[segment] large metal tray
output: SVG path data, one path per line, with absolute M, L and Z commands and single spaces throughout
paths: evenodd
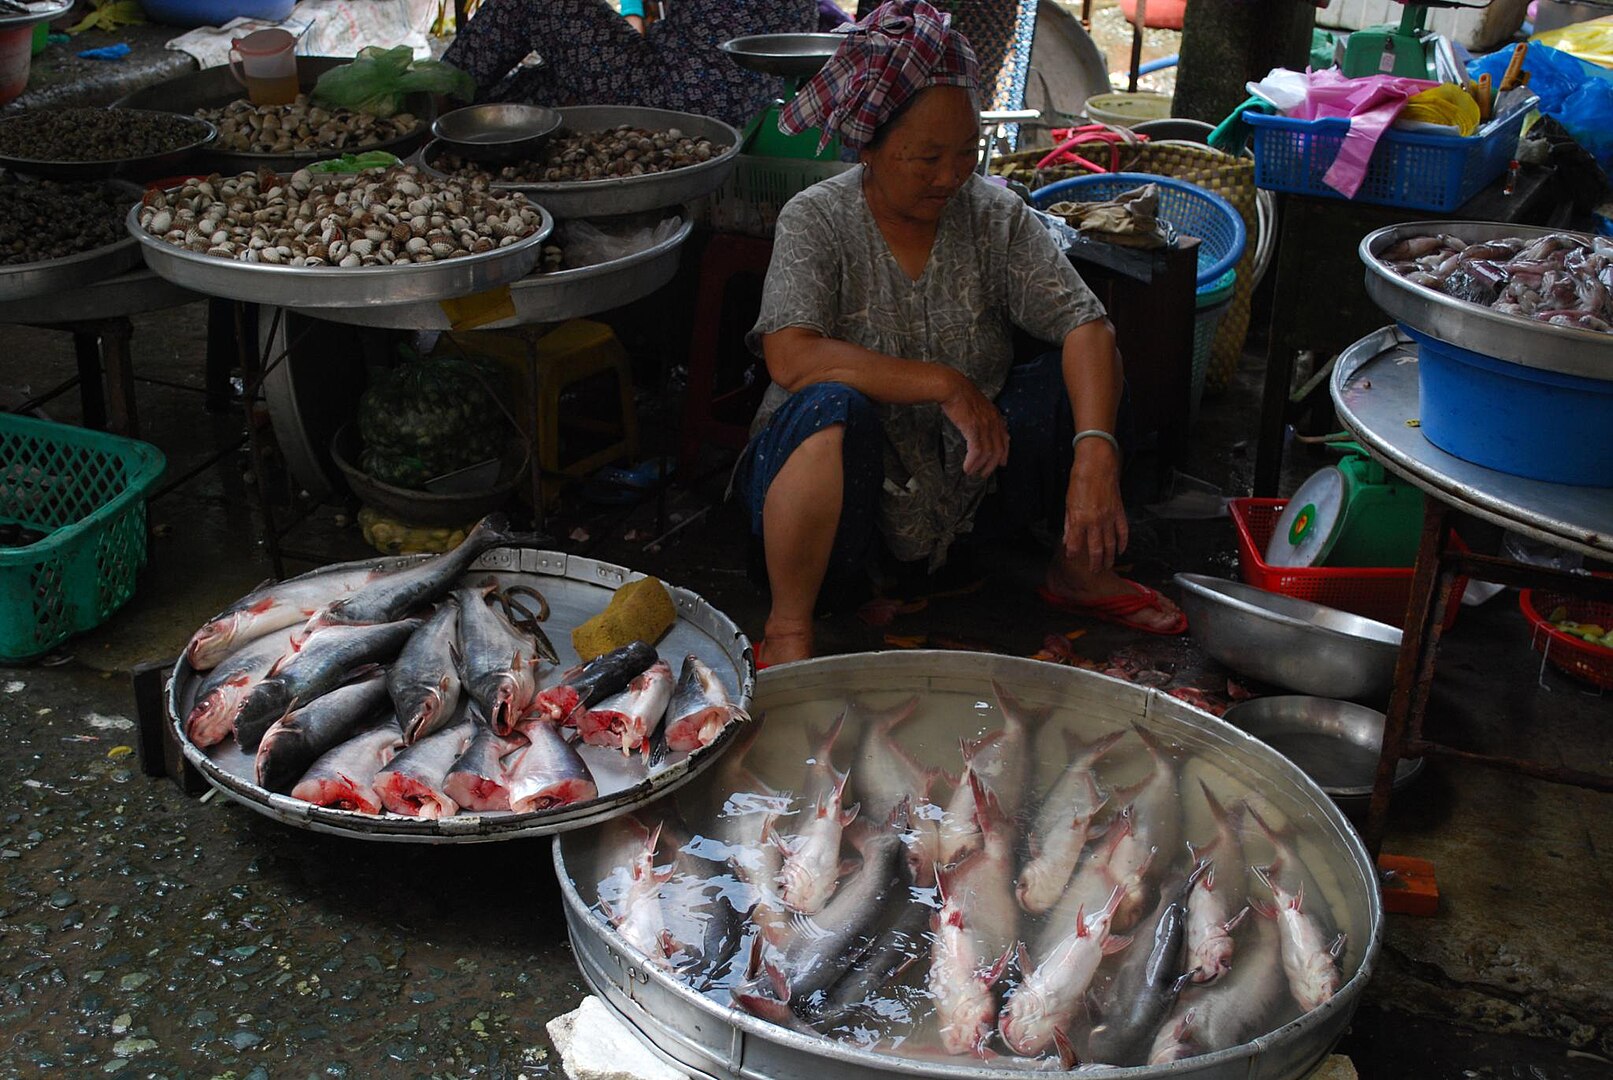
M 728 148 L 704 163 L 661 173 L 632 177 L 551 183 L 493 182 L 492 189 L 524 192 L 562 219 L 612 216 L 677 206 L 709 194 L 721 187 L 737 163 L 742 136 L 733 127 L 714 118 L 668 110 L 630 106 L 592 105 L 560 108 L 564 129 L 587 132 L 607 129 L 623 124 L 654 130 L 679 129 L 693 137 L 703 137 Z M 422 147 L 417 160 L 424 171 L 441 177 L 431 163 L 450 148 L 436 139 Z
M 674 235 L 652 247 L 617 260 L 574 269 L 530 274 L 509 287 L 517 315 L 477 327 L 481 329 L 498 329 L 571 319 L 617 308 L 648 295 L 674 278 L 679 264 L 679 250 L 692 229 L 692 221 L 685 219 Z M 451 330 L 452 323 L 440 303 L 416 303 L 383 307 L 334 309 L 320 312 L 322 318 L 356 325 L 409 330 Z
M 182 719 L 193 703 L 199 676 L 182 655 L 175 665 L 166 692 L 167 722 L 173 727 L 187 760 L 220 792 L 247 807 L 289 825 L 370 840 L 427 843 L 473 843 L 548 835 L 599 823 L 635 809 L 688 783 L 712 764 L 734 739 L 738 725 L 732 723 L 711 745 L 692 752 L 673 752 L 651 777 L 646 775 L 641 754 L 628 759 L 615 749 L 579 746 L 602 794 L 594 800 L 543 811 L 465 813 L 442 819 L 418 819 L 387 813 L 376 815 L 320 807 L 263 789 L 254 780 L 254 758 L 240 750 L 232 739 L 203 751 L 187 739 Z M 523 584 L 538 588 L 550 603 L 549 636 L 561 658 L 561 670 L 578 661 L 570 641 L 570 629 L 603 608 L 616 588 L 644 576 L 614 564 L 549 551 L 524 548 L 494 548 L 471 565 L 477 581 L 491 575 L 503 584 Z M 656 647 L 675 667 L 685 653 L 695 653 L 720 675 L 734 701 L 746 708 L 754 690 L 755 671 L 750 642 L 731 619 L 689 590 L 668 585 L 680 618 Z M 349 566 L 400 567 L 420 560 L 419 556 L 359 560 Z
M 141 264 L 140 246 L 130 237 L 96 249 L 61 258 L 11 266 L 0 266 L 0 303 L 56 294 L 69 294 L 82 287 L 122 273 Z M 140 187 L 120 181 L 107 182 L 127 194 L 132 204 L 137 204 L 142 193 Z M 75 317 L 84 317 L 84 312 L 79 310 Z
M 1357 250 L 1365 266 L 1365 287 L 1371 299 L 1390 316 L 1412 329 L 1461 348 L 1536 369 L 1601 380 L 1613 380 L 1613 334 L 1559 326 L 1494 311 L 1487 307 L 1456 299 L 1434 289 L 1411 282 L 1380 261 L 1378 254 L 1406 237 L 1444 233 L 1470 243 L 1507 237 L 1531 238 L 1557 233 L 1579 235 L 1566 230 L 1490 222 L 1437 220 L 1404 223 L 1376 230 L 1364 237 Z
M 1029 701 L 1057 701 L 1113 724 L 1140 723 L 1202 756 L 1249 766 L 1262 780 L 1260 795 L 1306 825 L 1306 838 L 1334 853 L 1349 873 L 1332 880 L 1350 920 L 1349 952 L 1361 960 L 1331 1001 L 1251 1043 L 1167 1065 L 1113 1070 L 1115 1077 L 1211 1080 L 1296 1080 L 1312 1070 L 1345 1031 L 1371 977 L 1381 943 L 1383 917 L 1380 891 L 1372 859 L 1339 809 L 1301 770 L 1258 740 L 1163 693 L 1090 672 L 1012 657 L 942 651 L 903 651 L 831 657 L 770 669 L 760 675 L 753 712 L 763 724 L 766 710 L 808 700 L 844 700 L 847 682 L 873 679 L 894 693 L 934 690 L 989 694 L 988 678 L 998 679 Z M 698 1074 L 732 1080 L 913 1080 L 922 1076 L 955 1080 L 993 1080 L 1037 1074 L 1022 1067 L 939 1063 L 864 1050 L 783 1029 L 709 998 L 645 958 L 594 912 L 576 884 L 601 870 L 599 845 L 589 834 L 573 834 L 557 840 L 553 852 L 573 950 L 588 985 L 657 1052 Z M 765 726 L 752 755 L 760 751 L 770 736 Z
M 414 94 L 406 98 L 407 111 L 421 121 L 414 131 L 394 139 L 338 150 L 313 150 L 282 154 L 239 152 L 210 147 L 197 154 L 188 167 L 191 172 L 203 175 L 216 172 L 226 175 L 266 168 L 279 172 L 291 172 L 311 162 L 328 159 L 343 154 L 381 150 L 405 158 L 424 142 L 437 111 L 430 94 Z M 155 109 L 193 115 L 197 109 L 221 107 L 246 96 L 246 91 L 226 67 L 214 67 L 191 73 L 138 90 L 115 102 L 117 106 Z M 351 57 L 297 56 L 300 91 L 309 93 L 324 72 L 353 62 Z
M 211 122 L 186 114 L 170 113 L 194 129 L 197 135 L 190 143 L 161 153 L 128 158 L 101 160 L 42 160 L 0 154 L 0 165 L 22 175 L 58 180 L 87 180 L 119 178 L 135 181 L 152 180 L 172 175 L 180 170 L 217 137 L 217 129 Z M 140 112 L 156 112 L 161 110 L 126 110 Z M 1 126 L 12 118 L 0 118 Z
M 39 12 L 20 12 L 0 7 L 0 31 L 8 31 L 42 22 L 53 20 L 67 14 L 73 7 L 73 0 L 62 0 L 62 2 L 46 10 Z
M 554 227 L 552 216 L 540 205 L 541 225 L 536 233 L 510 246 L 463 257 L 407 266 L 341 267 L 298 267 L 244 262 L 195 252 L 171 244 L 141 228 L 138 219 L 140 206 L 131 207 L 126 223 L 129 231 L 141 245 L 147 266 L 172 283 L 212 296 L 302 309 L 341 309 L 363 306 L 377 307 L 465 297 L 516 281 L 529 274 L 541 257 L 541 247 Z
M 139 262 L 138 245 L 129 239 L 121 242 L 135 253 L 136 268 L 86 284 L 52 290 L 15 300 L 0 300 L 0 323 L 40 325 L 125 316 L 166 309 L 206 298 L 166 281 Z

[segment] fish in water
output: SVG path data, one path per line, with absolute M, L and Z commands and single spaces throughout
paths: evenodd
M 721 679 L 710 667 L 692 653 L 685 657 L 663 724 L 665 746 L 672 751 L 691 751 L 712 743 L 728 723 L 736 719 L 749 720 L 748 714 L 732 702 Z M 653 754 L 649 764 L 657 764 L 658 760 Z
M 658 660 L 629 681 L 626 688 L 583 711 L 572 714 L 572 721 L 580 739 L 590 745 L 619 748 L 625 756 L 642 749 L 647 751 L 650 736 L 661 722 L 673 693 L 675 682 L 670 666 L 664 661 Z
M 236 713 L 253 688 L 262 681 L 271 667 L 290 650 L 289 638 L 275 632 L 248 643 L 219 662 L 198 685 L 194 704 L 186 717 L 186 735 L 193 744 L 203 748 L 214 745 L 228 738 L 233 731 Z
M 520 736 L 500 736 L 485 720 L 474 702 L 470 702 L 467 711 L 473 722 L 475 730 L 469 745 L 451 767 L 443 783 L 443 789 L 461 809 L 472 812 L 510 810 L 510 796 L 503 759 L 526 744 Z
M 615 904 L 599 901 L 607 917 L 626 941 L 655 963 L 666 967 L 670 956 L 677 949 L 666 926 L 660 895 L 662 886 L 673 876 L 674 868 L 657 869 L 655 861 L 661 830 L 658 826 L 647 834 L 643 845 L 632 858 L 629 867 L 630 883 L 624 896 Z
M 431 734 L 451 721 L 455 715 L 461 688 L 460 677 L 455 657 L 459 611 L 457 600 L 450 595 L 408 640 L 387 673 L 387 688 L 405 732 L 405 738 L 411 744 Z
M 1017 939 L 1020 910 L 1014 892 L 1015 836 L 1013 822 L 1006 817 L 993 794 L 985 789 L 978 778 L 970 774 L 967 780 L 975 786 L 975 812 L 983 839 L 980 849 L 954 867 L 949 875 L 952 893 L 969 915 L 969 926 L 976 939 L 978 956 L 992 958 L 1009 951 Z
M 453 550 L 399 570 L 388 572 L 315 613 L 310 620 L 309 628 L 322 624 L 368 624 L 392 622 L 425 605 L 433 603 L 448 593 L 474 560 L 490 548 L 518 544 L 524 538 L 509 531 L 509 523 L 501 513 L 482 518 Z
M 915 898 L 910 888 L 908 897 L 895 899 L 895 909 L 879 932 L 873 944 L 827 991 L 821 1004 L 811 1014 L 813 1019 L 826 1026 L 838 1025 L 856 1013 L 878 1008 L 877 999 L 882 991 L 927 952 L 927 929 L 935 911 L 930 904 Z
M 516 735 L 527 739 L 527 745 L 516 750 L 505 759 L 510 810 L 520 812 L 549 809 L 596 798 L 598 791 L 592 774 L 574 747 L 562 737 L 557 728 L 546 720 L 532 719 L 517 726 Z
M 941 770 L 920 765 L 895 739 L 895 732 L 915 716 L 920 699 L 915 695 L 888 709 L 877 709 L 855 702 L 847 710 L 861 719 L 860 735 L 850 769 L 864 818 L 872 822 L 884 820 L 903 799 L 910 801 L 914 840 L 911 856 L 915 877 L 920 884 L 931 885 L 934 865 L 940 861 L 939 807 L 929 801 L 930 788 Z
M 552 722 L 565 723 L 578 709 L 586 709 L 627 688 L 630 682 L 660 659 L 653 647 L 642 641 L 635 641 L 564 672 L 559 683 L 540 690 L 532 706 L 537 713 Z
M 537 693 L 540 658 L 533 640 L 515 628 L 504 614 L 485 603 L 488 588 L 459 589 L 455 594 L 459 605 L 458 643 L 463 691 L 475 699 L 491 726 L 501 735 L 509 735 L 527 711 Z
M 1275 863 L 1268 867 L 1254 869 L 1255 874 L 1272 893 L 1275 909 L 1258 901 L 1250 901 L 1262 914 L 1277 919 L 1283 967 L 1294 1001 L 1307 1012 L 1333 999 L 1342 981 L 1338 962 L 1345 949 L 1346 935 L 1341 932 L 1329 944 L 1320 925 L 1305 909 L 1303 883 L 1296 892 L 1290 892 L 1279 882 L 1280 865 Z
M 323 607 L 372 582 L 387 573 L 370 565 L 326 570 L 286 581 L 266 583 L 206 623 L 191 637 L 184 654 L 192 667 L 199 671 L 212 669 L 230 655 L 256 640 L 275 631 L 301 626 Z
M 1189 895 L 1187 936 L 1188 966 L 1195 983 L 1213 982 L 1229 969 L 1235 952 L 1233 932 L 1248 913 L 1241 869 L 1244 864 L 1240 831 L 1234 818 L 1201 779 L 1201 787 L 1217 829 L 1216 838 L 1203 848 L 1189 847 L 1195 863 L 1205 861 L 1209 866 Z M 1235 871 L 1218 883 L 1215 866 L 1217 861 Z M 1241 805 L 1234 813 L 1241 815 Z
M 1139 929 L 1152 928 L 1152 946 L 1145 951 L 1140 944 L 1127 951 L 1111 983 L 1101 1010 L 1102 1019 L 1090 1030 L 1087 1060 L 1121 1066 L 1144 1064 L 1154 1037 L 1190 977 L 1184 960 L 1187 918 L 1187 896 L 1210 868 L 1201 861 L 1175 891 L 1162 894 L 1153 914 Z
M 258 746 L 255 758 L 255 774 L 258 784 L 266 790 L 281 793 L 288 793 L 321 756 L 376 720 L 380 711 L 388 706 L 384 673 L 377 667 L 349 682 L 292 711 L 270 726 Z
M 1092 909 L 1104 903 L 1117 886 L 1122 894 L 1118 910 L 1131 906 L 1137 908 L 1154 903 L 1149 872 L 1158 854 L 1151 849 L 1144 850 L 1138 842 L 1133 825 L 1134 809 L 1128 806 L 1106 824 L 1102 840 L 1088 852 L 1059 901 L 1048 914 L 1036 943 L 1036 956 L 1044 956 L 1076 926 L 1076 913 L 1083 909 Z
M 1033 914 L 1045 913 L 1062 897 L 1091 832 L 1094 817 L 1109 801 L 1099 790 L 1094 769 L 1099 760 L 1123 737 L 1124 732 L 1114 732 L 1089 744 L 1067 737 L 1069 763 L 1050 787 L 1027 831 L 1026 844 L 1029 857 L 1016 883 L 1016 894 L 1024 910 Z
M 417 618 L 370 626 L 329 626 L 309 634 L 267 672 L 265 678 L 247 695 L 235 717 L 235 736 L 243 750 L 253 751 L 271 724 L 299 705 L 311 701 L 343 682 L 350 671 L 367 664 L 390 662 L 421 623 Z
M 994 793 L 1004 813 L 1011 817 L 1017 816 L 1025 798 L 1031 775 L 1031 751 L 1036 733 L 1052 713 L 1047 709 L 1032 710 L 996 681 L 992 685 L 1004 727 L 977 740 L 962 742 L 965 771 L 979 777 L 985 789 Z M 956 784 L 939 825 L 939 861 L 941 865 L 952 865 L 977 850 L 982 838 L 975 823 L 973 788 L 965 778 Z
M 375 788 L 386 809 L 400 815 L 430 819 L 437 819 L 455 815 L 460 807 L 444 788 L 449 771 L 468 747 L 478 728 L 465 710 L 460 709 L 452 722 L 409 745 L 388 763 L 377 776 Z
M 997 1001 L 994 989 L 1013 953 L 1007 948 L 996 958 L 979 953 L 979 937 L 967 924 L 976 917 L 967 911 L 956 889 L 949 889 L 945 869 L 935 868 L 941 906 L 932 919 L 932 948 L 928 987 L 935 1004 L 942 1046 L 949 1055 L 972 1053 L 983 1056 L 997 1019 Z
M 704 855 L 705 841 L 697 840 L 673 808 L 662 820 L 662 841 L 673 853 L 674 876 L 663 886 L 663 913 L 678 952 L 688 958 L 680 963 L 680 971 L 690 978 L 697 974 L 709 981 L 718 979 L 737 954 L 746 924 L 744 913 L 736 909 L 730 898 L 730 867 Z
M 859 805 L 843 806 L 844 789 L 848 774 L 839 772 L 833 785 L 806 810 L 807 821 L 797 834 L 793 845 L 789 846 L 775 833 L 769 838 L 787 853 L 778 876 L 778 896 L 786 907 L 801 914 L 812 915 L 820 912 L 833 893 L 839 874 L 842 832 L 858 815 Z
M 381 814 L 383 806 L 374 786 L 377 775 L 403 746 L 402 729 L 395 717 L 388 714 L 380 723 L 355 735 L 322 755 L 290 791 L 292 797 L 320 806 L 371 814 Z
M 1149 1065 L 1164 1064 L 1240 1045 L 1257 1036 L 1277 1029 L 1295 1013 L 1282 967 L 1277 926 L 1272 918 L 1253 918 L 1240 935 L 1238 961 L 1227 974 L 1212 985 L 1189 984 L 1180 995 L 1176 1005 L 1155 1036 L 1148 1060 Z
M 1034 968 L 1022 944 L 1018 952 L 1022 980 L 1006 999 L 999 1020 L 999 1031 L 1006 1045 L 1016 1053 L 1033 1057 L 1055 1046 L 1067 1069 L 1076 1061 L 1067 1033 L 1104 957 L 1127 947 L 1132 939 L 1109 932 L 1115 912 L 1122 900 L 1123 890 L 1117 886 L 1104 906 L 1090 914 L 1078 911 L 1075 928 Z

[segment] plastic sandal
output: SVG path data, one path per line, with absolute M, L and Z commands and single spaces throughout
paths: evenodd
M 1126 581 L 1135 592 L 1085 602 L 1058 595 L 1044 586 L 1037 587 L 1037 594 L 1043 603 L 1056 610 L 1072 614 L 1088 616 L 1137 631 L 1164 636 L 1177 636 L 1187 631 L 1188 623 L 1185 613 L 1178 613 L 1178 618 L 1166 628 L 1156 628 L 1130 620 L 1129 616 L 1148 609 L 1164 610 L 1161 595 L 1157 590 L 1133 581 Z

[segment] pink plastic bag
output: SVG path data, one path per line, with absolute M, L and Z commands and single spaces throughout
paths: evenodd
M 1364 181 L 1370 159 L 1381 136 L 1391 125 L 1409 98 L 1436 85 L 1431 81 L 1382 75 L 1351 79 L 1344 77 L 1336 68 L 1309 72 L 1309 86 L 1305 103 L 1291 115 L 1300 119 L 1349 118 L 1350 128 L 1344 143 L 1324 179 L 1327 184 L 1348 198 L 1353 198 Z

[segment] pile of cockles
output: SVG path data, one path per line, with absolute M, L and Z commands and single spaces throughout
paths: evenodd
M 452 176 L 489 179 L 497 182 L 538 183 L 585 181 L 656 174 L 700 164 L 721 154 L 728 147 L 714 144 L 707 138 L 691 136 L 676 128 L 660 131 L 622 125 L 602 131 L 580 132 L 561 129 L 545 144 L 541 159 L 516 161 L 493 167 L 447 151 L 434 159 L 432 167 Z
M 225 150 L 244 153 L 283 154 L 312 151 L 347 151 L 392 141 L 418 129 L 419 120 L 407 112 L 384 118 L 343 108 L 313 103 L 306 94 L 299 94 L 292 104 L 257 105 L 243 97 L 222 107 L 197 109 L 195 116 L 214 123 L 219 131 L 216 147 Z
M 1534 239 L 1509 237 L 1470 243 L 1446 234 L 1407 237 L 1381 253 L 1379 259 L 1409 281 L 1502 313 L 1565 327 L 1610 332 L 1613 325 L 1613 238 L 1554 232 Z

